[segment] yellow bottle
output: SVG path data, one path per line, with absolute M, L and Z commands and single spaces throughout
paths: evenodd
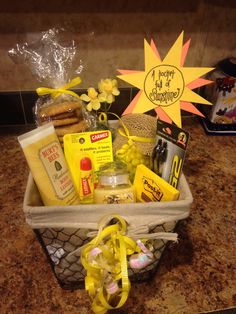
M 52 123 L 48 123 L 18 137 L 19 142 L 22 148 L 31 172 L 38 189 L 43 202 L 45 206 L 58 205 L 71 205 L 78 204 L 79 202 L 78 196 L 75 190 L 70 173 L 65 160 L 64 155 L 53 125 Z

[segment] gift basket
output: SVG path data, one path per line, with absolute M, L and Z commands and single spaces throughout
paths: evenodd
M 62 288 L 73 290 L 84 286 L 92 299 L 92 308 L 95 313 L 104 313 L 108 310 L 121 307 L 127 299 L 132 281 L 142 281 L 152 277 L 168 241 L 177 241 L 177 235 L 174 231 L 177 222 L 188 217 L 193 199 L 187 182 L 182 170 L 189 135 L 178 123 L 178 118 L 174 125 L 156 101 L 165 99 L 165 103 L 179 95 L 169 92 L 175 75 L 179 80 L 177 71 L 160 64 L 152 44 L 149 48 L 152 57 L 156 56 L 158 66 L 151 65 L 153 70 L 148 69 L 145 80 L 146 88 L 145 92 L 151 100 L 155 88 L 155 97 L 148 109 L 155 108 L 159 118 L 145 114 L 145 110 L 133 110 L 142 97 L 139 92 L 122 117 L 117 116 L 112 110 L 112 104 L 119 92 L 117 79 L 102 79 L 98 84 L 98 88 L 89 87 L 86 94 L 79 95 L 72 90 L 80 81 L 80 77 L 74 77 L 76 49 L 73 43 L 66 46 L 60 43 L 57 29 L 44 32 L 40 41 L 31 45 L 25 44 L 10 51 L 12 57 L 22 59 L 37 75 L 40 82 L 46 82 L 46 86 L 36 89 L 39 97 L 34 109 L 37 128 L 19 137 L 19 141 L 24 153 L 30 169 L 23 205 L 26 221 L 35 232 L 48 258 L 57 279 Z M 120 70 L 125 79 L 134 73 Z M 155 80 L 149 95 L 148 91 L 155 75 L 160 78 Z M 168 94 L 161 89 L 168 84 Z M 109 115 L 115 116 L 116 120 L 108 120 Z M 192 107 L 183 103 L 185 109 Z M 178 116 L 175 108 L 173 115 Z M 191 74 L 190 82 L 195 77 Z M 169 117 L 174 117 L 170 111 Z M 155 72 L 159 66 L 159 72 Z

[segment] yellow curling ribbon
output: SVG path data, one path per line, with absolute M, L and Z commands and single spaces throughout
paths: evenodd
M 99 117 L 98 118 L 100 123 L 106 123 L 107 121 L 107 114 L 105 112 L 101 112 L 100 114 L 99 112 Z
M 81 78 L 79 77 L 73 78 L 70 82 L 63 86 L 59 88 L 55 89 L 51 88 L 41 87 L 37 88 L 36 91 L 39 96 L 50 95 L 54 98 L 55 98 L 65 93 L 73 96 L 77 98 L 81 98 L 76 93 L 70 90 L 69 89 L 81 83 Z
M 81 262 L 87 272 L 87 275 L 85 279 L 85 287 L 89 294 L 92 300 L 92 308 L 95 314 L 105 314 L 108 310 L 120 308 L 126 301 L 128 297 L 130 289 L 130 282 L 128 276 L 128 270 L 127 255 L 131 255 L 136 252 L 139 253 L 140 249 L 136 242 L 125 235 L 127 226 L 125 220 L 121 217 L 117 215 L 109 215 L 110 220 L 114 218 L 117 220 L 116 224 L 105 226 L 104 221 L 100 222 L 97 236 L 87 244 L 83 248 L 81 252 Z M 111 294 L 106 290 L 107 278 L 111 279 L 118 286 L 118 290 L 114 293 Z M 94 258 L 92 252 L 96 249 L 98 253 Z M 110 304 L 115 301 L 116 305 Z

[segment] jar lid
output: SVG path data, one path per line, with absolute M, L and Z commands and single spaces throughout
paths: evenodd
M 101 175 L 99 179 L 99 183 L 104 186 L 114 186 L 126 184 L 129 184 L 129 177 L 128 173 L 122 174 L 116 174 L 110 175 L 107 173 L 108 174 Z
M 120 161 L 116 161 L 108 163 L 107 163 L 101 167 L 98 174 L 99 178 L 99 183 L 102 185 L 110 185 L 112 186 L 129 183 L 129 173 L 128 173 L 126 164 Z

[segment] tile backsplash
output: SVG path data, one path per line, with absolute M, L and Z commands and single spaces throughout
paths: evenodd
M 17 44 L 37 39 L 41 32 L 54 27 L 61 27 L 67 30 L 67 39 L 73 38 L 78 45 L 79 59 L 83 67 L 81 74 L 82 82 L 79 87 L 85 89 L 90 86 L 96 86 L 99 79 L 107 77 L 114 77 L 118 74 L 117 69 L 123 69 L 144 70 L 144 64 L 144 37 L 149 41 L 153 38 L 161 55 L 162 59 L 183 29 L 185 31 L 184 42 L 191 38 L 191 43 L 185 66 L 212 66 L 219 60 L 226 57 L 236 55 L 235 17 L 236 13 L 236 2 L 232 0 L 225 1 L 221 0 L 189 0 L 185 1 L 179 0 L 118 0 L 114 2 L 103 0 L 72 1 L 52 0 L 48 1 L 44 0 L 12 0 L 11 2 L 1 1 L 0 8 L 0 124 L 16 123 L 21 124 L 32 122 L 32 105 L 37 97 L 34 90 L 41 85 L 31 73 L 26 65 L 14 63 L 7 53 Z M 132 87 L 119 79 L 119 86 L 124 89 L 121 97 L 132 98 Z
M 0 93 L 0 125 L 19 124 L 25 124 L 25 119 L 23 111 L 23 108 L 21 100 L 20 93 L 18 92 L 6 92 L 4 93 Z
M 0 126 L 13 125 L 35 124 L 34 111 L 34 107 L 37 100 L 39 96 L 33 91 L 21 91 L 17 92 L 0 92 Z M 112 105 L 111 111 L 120 116 L 123 112 L 130 102 L 131 98 L 133 98 L 137 92 L 137 89 L 127 88 L 120 88 L 120 95 L 116 97 L 115 101 Z M 86 90 L 82 89 L 73 90 L 80 95 L 86 92 Z M 112 119 L 117 119 L 111 115 L 109 118 Z

